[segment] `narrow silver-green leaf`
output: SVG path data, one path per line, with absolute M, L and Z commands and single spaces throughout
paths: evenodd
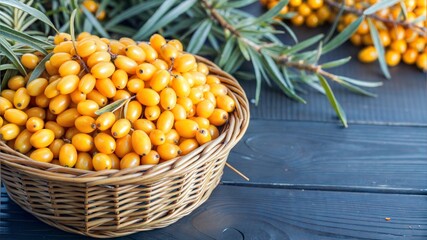
M 325 43 L 329 42 L 329 41 L 332 37 L 334 34 L 338 24 L 340 22 L 342 14 L 344 13 L 345 2 L 343 0 L 340 6 L 340 8 L 328 33 L 324 40 Z
M 324 63 L 320 66 L 325 69 L 337 67 L 343 65 L 347 63 L 351 60 L 351 56 L 348 57 L 332 61 L 325 63 Z
M 283 0 L 279 2 L 278 2 L 275 7 L 272 8 L 268 11 L 256 19 L 256 21 L 252 24 L 256 24 L 271 20 L 280 13 L 280 12 L 283 8 L 285 6 L 288 4 L 289 0 Z
M 222 67 L 223 67 L 229 58 L 232 52 L 235 47 L 235 44 L 236 40 L 234 37 L 230 37 L 230 38 L 226 40 L 226 43 L 222 51 L 220 59 L 218 63 L 219 66 Z
M 249 55 L 252 60 L 252 64 L 254 69 L 256 83 L 255 98 L 255 105 L 258 105 L 260 97 L 262 84 L 261 72 L 262 65 L 258 55 L 257 54 L 257 53 L 250 49 L 249 48 L 248 53 Z
M 283 53 L 280 54 L 286 54 L 286 55 L 295 53 L 302 50 L 307 48 L 316 43 L 320 41 L 319 40 L 323 38 L 323 34 L 318 34 L 294 45 L 288 49 L 281 52 Z
M 187 48 L 187 51 L 194 54 L 198 53 L 205 43 L 207 39 L 209 33 L 211 29 L 212 23 L 210 19 L 206 19 L 200 26 L 193 34 Z
M 1 81 L 1 86 L 0 91 L 7 88 L 8 81 L 11 77 L 16 75 L 18 72 L 17 70 L 9 69 L 4 73 L 2 80 Z
M 130 99 L 120 99 L 111 103 L 96 111 L 95 112 L 96 115 L 100 115 L 106 112 L 113 112 L 115 111 L 124 105 Z
M 366 15 L 374 14 L 376 12 L 383 9 L 388 8 L 400 2 L 402 0 L 383 0 L 374 4 L 368 8 L 364 10 L 363 14 Z
M 0 51 L 4 53 L 7 58 L 8 58 L 21 74 L 25 76 L 26 75 L 26 71 L 24 67 L 21 63 L 20 59 L 18 57 L 13 51 L 10 44 L 8 43 L 6 39 L 3 38 L 3 36 L 0 36 Z
M 238 39 L 238 45 L 241 52 L 244 57 L 247 61 L 250 61 L 250 55 L 249 55 L 247 46 L 243 42 L 241 39 Z
M 81 8 L 81 9 L 87 18 L 91 23 L 93 26 L 101 36 L 108 38 L 110 38 L 110 36 L 92 13 L 91 13 L 84 7 Z
M 11 69 L 14 70 L 18 69 L 12 64 L 4 64 L 0 65 L 0 71 Z
M 356 31 L 363 20 L 365 16 L 360 16 L 357 20 L 353 22 L 349 25 L 341 32 L 326 44 L 325 44 L 323 48 L 323 52 L 324 54 L 340 46 L 352 36 Z
M 32 72 L 27 82 L 27 85 L 32 81 L 37 78 L 42 74 L 45 69 L 45 64 L 50 58 L 54 53 L 55 52 L 52 52 L 47 55 L 40 61 L 36 67 Z
M 106 29 L 108 29 L 114 26 L 123 21 L 141 13 L 158 5 L 160 5 L 161 1 L 156 0 L 154 1 L 145 1 L 133 6 L 133 7 L 128 9 L 113 17 L 104 25 Z
M 390 79 L 391 77 L 388 68 L 385 58 L 385 53 L 384 46 L 382 45 L 380 37 L 377 29 L 369 18 L 367 19 L 370 30 L 370 32 L 374 45 L 375 48 L 378 54 L 378 58 L 380 65 L 380 67 L 384 75 L 387 79 Z
M 342 80 L 338 78 L 334 80 L 344 87 L 353 92 L 362 95 L 372 97 L 377 97 L 377 95 L 361 88 L 357 86 L 352 85 L 352 84 Z
M 319 80 L 322 86 L 325 91 L 327 97 L 330 104 L 333 108 L 336 113 L 344 126 L 346 129 L 348 126 L 347 121 L 345 113 L 336 99 L 334 94 L 327 81 L 322 75 L 318 74 L 317 75 Z
M 9 6 L 14 8 L 19 9 L 27 13 L 49 25 L 51 27 L 57 32 L 58 32 L 54 25 L 46 15 L 40 11 L 25 4 L 19 1 L 15 0 L 0 0 L 0 5 L 4 5 Z
M 72 42 L 74 49 L 77 53 L 76 43 L 75 32 L 75 19 L 77 11 L 77 9 L 74 9 L 72 13 L 71 12 L 70 23 L 70 33 L 72 40 Z
M 370 87 L 370 88 L 382 86 L 383 84 L 383 82 L 371 82 L 363 81 L 347 77 L 343 76 L 339 76 L 337 77 L 345 81 L 353 84 L 358 86 L 365 87 Z
M 25 33 L 17 31 L 3 24 L 0 24 L 0 26 L 2 30 L 3 37 L 8 38 L 6 39 L 12 40 L 23 43 L 47 55 L 47 51 L 41 46 L 52 46 L 52 44 L 47 41 L 43 41 L 37 38 L 31 36 Z

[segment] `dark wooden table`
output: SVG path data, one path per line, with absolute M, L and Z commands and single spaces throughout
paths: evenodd
M 296 239 L 427 239 L 427 94 L 426 75 L 414 67 L 402 64 L 391 69 L 393 79 L 384 81 L 384 86 L 374 90 L 379 98 L 372 98 L 355 95 L 332 83 L 337 97 L 346 111 L 350 124 L 348 129 L 341 128 L 325 97 L 318 93 L 311 91 L 304 95 L 308 105 L 300 104 L 286 98 L 277 90 L 264 88 L 259 106 L 251 105 L 251 123 L 245 136 L 233 150 L 228 161 L 252 180 L 247 182 L 226 168 L 221 184 L 215 189 L 209 200 L 191 214 L 172 225 L 162 229 L 139 233 L 117 239 Z M 39 221 L 12 202 L 2 187 L 0 211 L 0 239 L 42 239 L 57 240 L 86 238 L 58 230 Z M 354 60 L 344 67 L 338 68 L 334 72 L 372 81 L 383 80 L 377 63 L 366 65 Z M 356 54 L 358 49 L 347 43 L 342 49 L 324 57 L 323 61 Z M 242 82 L 249 99 L 253 98 L 255 84 L 251 82 Z M 301 38 L 322 31 L 303 29 L 296 30 Z M 258 14 L 260 10 L 256 4 L 251 10 Z

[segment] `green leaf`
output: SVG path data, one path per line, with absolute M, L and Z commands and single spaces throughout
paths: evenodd
M 337 67 L 343 65 L 347 63 L 351 60 L 351 56 L 348 57 L 332 61 L 325 63 L 324 63 L 320 66 L 325 69 Z
M 128 101 L 131 99 L 120 99 L 111 103 L 96 111 L 95 112 L 96 115 L 100 115 L 106 112 L 113 112 L 120 108 L 121 107 Z
M 93 26 L 101 36 L 108 38 L 110 38 L 109 34 L 106 31 L 93 14 L 88 11 L 85 7 L 82 7 L 81 9 L 87 18 L 91 23 Z
M 305 40 L 294 45 L 288 49 L 285 50 L 280 53 L 283 54 L 287 55 L 295 53 L 299 51 L 307 48 L 312 45 L 316 43 L 323 38 L 323 34 L 318 34 L 318 35 L 311 37 Z
M 241 52 L 244 57 L 247 61 L 250 61 L 250 56 L 248 52 L 248 48 L 245 44 L 241 39 L 238 39 L 238 45 Z
M 222 8 L 241 8 L 251 4 L 257 1 L 258 0 L 237 0 L 233 1 L 225 1 L 225 3 Z
M 363 14 L 366 15 L 374 14 L 376 12 L 383 9 L 388 8 L 392 6 L 401 1 L 402 0 L 383 0 L 374 4 L 368 8 L 364 10 Z
M 12 64 L 4 64 L 0 65 L 0 71 L 11 69 L 12 70 L 17 70 L 17 68 Z
M 230 37 L 230 38 L 226 40 L 226 43 L 222 51 L 218 65 L 221 67 L 223 67 L 227 61 L 229 59 L 232 52 L 235 47 L 234 45 L 235 45 L 236 40 L 234 37 Z
M 157 0 L 155 1 L 145 1 L 138 4 L 126 10 L 115 16 L 104 25 L 106 29 L 108 29 L 112 27 L 125 20 L 129 19 L 134 16 L 140 14 L 145 11 L 151 9 L 156 6 L 157 6 L 162 2 Z
M 248 54 L 249 54 L 251 59 L 252 59 L 252 63 L 254 70 L 256 83 L 255 98 L 255 105 L 258 105 L 260 97 L 261 92 L 262 82 L 261 74 L 262 64 L 259 55 L 251 49 L 249 49 Z
M 12 63 L 23 76 L 27 75 L 26 74 L 26 71 L 24 67 L 21 63 L 18 57 L 13 51 L 10 44 L 8 43 L 6 39 L 3 38 L 3 36 L 0 36 L 0 52 L 3 52 L 5 55 Z
M 7 70 L 6 70 L 5 74 L 3 76 L 1 84 L 1 88 L 0 91 L 7 88 L 7 85 L 8 81 L 11 77 L 16 75 L 18 71 L 11 69 Z
M 189 43 L 186 51 L 195 54 L 199 52 L 202 47 L 205 43 L 212 26 L 212 23 L 210 19 L 206 19 L 200 26 L 193 34 Z
M 27 87 L 29 83 L 40 76 L 43 72 L 45 69 L 45 64 L 50 58 L 54 53 L 55 52 L 52 52 L 47 55 L 40 61 L 36 67 L 32 72 L 27 82 Z
M 353 22 L 349 25 L 340 33 L 336 36 L 330 41 L 326 44 L 325 44 L 323 48 L 323 52 L 324 54 L 340 46 L 352 36 L 356 31 L 363 20 L 365 16 L 360 16 L 357 20 Z
M 353 84 L 358 86 L 365 87 L 378 87 L 383 85 L 383 82 L 369 82 L 358 80 L 351 78 L 343 76 L 336 76 L 339 78 L 345 81 Z
M 51 27 L 57 32 L 58 32 L 54 25 L 45 14 L 40 11 L 25 4 L 19 1 L 13 0 L 14 1 L 8 0 L 0 0 L 0 5 L 4 5 L 9 6 L 14 8 L 19 9 L 26 12 L 27 13 L 49 25 Z
M 365 90 L 359 87 L 353 85 L 349 83 L 338 78 L 333 80 L 335 81 L 344 87 L 353 92 L 358 94 L 367 96 L 372 97 L 377 97 L 377 95 L 368 91 Z
M 254 23 L 250 23 L 253 24 L 257 24 L 272 20 L 272 19 L 278 15 L 283 8 L 285 6 L 288 4 L 289 0 L 283 0 L 279 2 L 278 2 L 275 7 L 272 8 L 268 11 L 259 17 L 258 17 Z
M 322 86 L 325 91 L 327 97 L 331 105 L 341 121 L 345 128 L 349 127 L 348 126 L 346 117 L 345 113 L 336 99 L 327 81 L 322 75 L 318 74 L 317 75 L 317 76 Z
M 342 1 L 339 11 L 336 17 L 335 18 L 333 23 L 327 35 L 324 40 L 325 43 L 329 42 L 329 41 L 332 37 L 334 34 L 336 30 L 337 26 L 339 23 L 341 19 L 341 17 L 344 12 L 345 3 L 346 2 Z
M 37 50 L 47 55 L 47 51 L 41 46 L 52 46 L 52 44 L 47 41 L 43 41 L 37 38 L 31 36 L 25 33 L 17 31 L 3 24 L 0 24 L 0 26 L 2 30 L 3 37 L 4 37 L 11 40 L 17 41 L 32 47 Z
M 402 1 L 400 1 L 401 13 L 400 11 L 398 19 L 400 19 L 400 15 L 402 15 L 404 20 L 408 19 L 407 18 L 408 10 L 407 12 L 406 4 Z
M 75 29 L 75 19 L 77 11 L 77 9 L 74 9 L 70 17 L 70 34 L 72 39 L 72 43 L 75 51 L 77 52 L 76 46 Z
M 382 71 L 384 75 L 387 79 L 390 79 L 391 78 L 387 65 L 385 58 L 385 51 L 380 39 L 380 37 L 377 29 L 372 22 L 369 18 L 367 19 L 370 30 L 370 32 L 374 45 L 375 48 L 378 54 L 378 58 L 380 65 Z
M 275 21 L 275 23 L 280 25 L 281 26 L 286 30 L 285 32 L 289 34 L 294 42 L 297 43 L 299 42 L 297 37 L 294 32 L 287 24 L 282 21 L 278 20 L 279 21 Z

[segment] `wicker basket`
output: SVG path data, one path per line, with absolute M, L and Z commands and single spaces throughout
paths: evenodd
M 167 226 L 175 222 L 190 213 L 207 199 L 220 180 L 226 160 L 231 149 L 241 138 L 248 127 L 249 119 L 249 111 L 247 99 L 243 90 L 236 80 L 228 74 L 220 70 L 215 64 L 201 57 L 197 57 L 198 61 L 203 62 L 209 66 L 211 74 L 216 74 L 229 89 L 228 94 L 236 101 L 236 109 L 230 116 L 229 120 L 223 128 L 218 138 L 196 149 L 187 155 L 153 166 L 140 166 L 132 169 L 118 170 L 107 170 L 99 172 L 81 170 L 33 161 L 26 156 L 16 152 L 0 141 L 0 148 L 1 178 L 11 199 L 24 209 L 32 214 L 42 221 L 50 225 L 66 231 L 99 238 L 116 237 Z

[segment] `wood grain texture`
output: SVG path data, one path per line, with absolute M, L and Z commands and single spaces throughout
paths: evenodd
M 222 186 L 218 186 L 209 200 L 191 214 L 172 225 L 163 229 L 129 235 L 118 239 L 227 239 L 233 240 L 246 239 L 296 239 L 412 239 L 427 239 L 427 196 L 423 195 L 382 194 L 364 193 L 349 193 L 322 191 L 309 191 L 228 186 Z M 66 233 L 40 222 L 22 210 L 9 200 L 2 191 L 0 235 L 1 240 L 12 239 L 16 240 L 27 239 L 31 236 L 32 240 L 43 239 L 55 240 L 64 239 L 87 239 L 80 236 Z
M 333 123 L 252 120 L 244 137 L 234 148 L 229 156 L 229 163 L 249 177 L 251 181 L 247 182 L 226 168 L 222 181 L 228 184 L 265 184 L 272 186 L 290 188 L 325 189 L 368 191 L 406 190 L 410 192 L 427 193 L 427 127 L 419 127 L 387 126 L 365 125 L 353 125 L 347 129 L 342 129 Z

